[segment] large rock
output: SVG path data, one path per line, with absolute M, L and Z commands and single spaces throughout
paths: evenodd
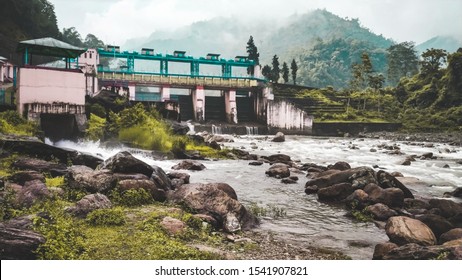
M 383 256 L 383 260 L 432 260 L 437 259 L 458 260 L 462 259 L 462 253 L 461 246 L 456 244 L 455 245 L 447 244 L 449 245 L 429 246 L 424 246 L 412 243 L 394 249 L 389 252 Z
M 387 236 L 390 238 L 391 242 L 401 245 L 410 243 L 414 243 L 425 246 L 432 245 L 436 245 L 436 238 L 434 234 L 428 226 L 418 220 L 403 216 L 395 216 L 397 217 L 392 217 L 388 220 L 385 228 Z
M 365 208 L 367 212 L 371 213 L 375 220 L 385 221 L 387 220 L 391 217 L 399 215 L 398 214 L 395 210 L 391 209 L 387 206 L 384 204 L 380 203 L 376 203 L 376 204 L 368 206 Z
M 230 230 L 229 224 L 233 224 L 235 219 L 238 221 L 239 227 L 248 228 L 255 225 L 257 221 L 246 209 L 241 203 L 213 184 L 185 184 L 174 191 L 171 195 L 171 200 L 174 202 L 183 204 L 198 213 L 208 215 L 214 218 L 222 228 Z
M 330 166 L 328 166 L 329 169 L 342 170 L 340 171 L 351 169 L 351 167 L 347 162 L 339 161 L 341 162 L 336 162 L 334 165 Z
M 4 223 L 0 223 L 0 258 L 3 260 L 32 260 L 37 258 L 36 251 L 41 244 L 45 243 L 46 240 L 44 236 L 31 230 L 22 228 L 23 227 L 17 227 L 13 224 Z
M 200 171 L 205 169 L 206 167 L 201 163 L 197 161 L 191 160 L 185 160 L 173 166 L 172 169 L 177 170 L 182 170 L 180 169 L 187 170 Z
M 339 201 L 345 199 L 355 191 L 355 188 L 349 183 L 341 183 L 323 188 L 320 188 L 317 193 L 318 195 L 318 199 L 322 201 Z
M 287 155 L 283 154 L 274 154 L 267 157 L 266 156 L 262 156 L 263 159 L 267 159 L 269 162 L 274 163 L 279 163 L 290 164 L 291 162 L 291 157 Z
M 166 193 L 164 189 L 160 188 L 157 187 L 157 186 L 153 181 L 149 180 L 133 180 L 129 179 L 127 180 L 123 180 L 118 182 L 117 185 L 120 191 L 124 192 L 130 190 L 136 190 L 143 189 L 148 192 L 155 201 L 157 201 L 162 202 L 166 200 Z
M 42 182 L 45 182 L 45 177 L 43 174 L 36 171 L 30 170 L 26 170 L 24 171 L 19 171 L 15 173 L 9 177 L 9 181 L 16 183 L 20 185 L 24 185 L 26 181 L 31 181 L 38 180 Z
M 118 173 L 129 174 L 134 173 L 143 174 L 149 177 L 152 175 L 153 171 L 152 167 L 146 163 L 136 158 L 127 151 L 123 151 L 116 154 L 105 161 L 97 169 L 106 169 L 111 171 L 114 173 Z
M 165 231 L 172 235 L 176 235 L 180 234 L 186 230 L 187 226 L 183 221 L 167 216 L 165 217 L 164 217 L 160 223 L 160 224 Z
M 43 182 L 39 180 L 30 181 L 26 182 L 24 186 L 17 192 L 16 197 L 16 201 L 19 206 L 24 207 L 29 207 L 36 203 L 36 202 L 43 201 L 47 199 L 52 197 L 52 193 L 51 193 Z
M 284 142 L 285 140 L 285 135 L 281 132 L 277 132 L 273 139 L 271 140 L 274 142 Z
M 91 194 L 84 197 L 73 206 L 66 208 L 68 212 L 77 217 L 84 218 L 91 212 L 98 209 L 104 209 L 111 208 L 112 204 L 108 198 L 105 195 L 98 193 L 94 194 Z
M 290 176 L 290 173 L 289 166 L 283 163 L 278 163 L 271 165 L 270 168 L 264 173 L 271 177 L 281 178 L 285 178 Z
M 445 199 L 431 199 L 429 202 L 431 207 L 440 209 L 442 217 L 449 218 L 457 215 L 462 214 L 462 205 L 453 201 Z
M 455 227 L 450 223 L 450 222 L 443 217 L 438 215 L 432 214 L 426 214 L 422 215 L 416 216 L 416 218 L 428 226 L 432 231 L 437 239 L 441 236 L 440 235 L 450 230 Z
M 439 243 L 441 244 L 454 240 L 461 239 L 462 237 L 462 228 L 456 228 L 449 230 L 449 231 L 442 234 L 441 235 L 439 239 Z
M 153 165 L 149 167 L 151 167 L 153 171 L 150 179 L 156 184 L 157 188 L 162 189 L 165 191 L 168 191 L 172 189 L 172 186 L 171 181 L 167 175 L 162 168 L 161 168 L 157 166 Z
M 462 187 L 459 187 L 454 190 L 455 191 L 445 193 L 445 196 L 462 198 Z
M 88 167 L 76 165 L 71 167 L 68 169 L 67 180 L 68 184 L 71 189 L 79 189 L 84 190 L 91 193 L 107 193 L 115 187 L 118 180 L 117 176 L 114 176 L 112 171 L 104 169 L 98 170 L 94 170 Z
M 225 183 L 208 183 L 207 185 L 210 187 L 219 189 L 220 190 L 224 192 L 230 197 L 233 199 L 238 200 L 238 199 L 237 195 L 235 191 L 229 184 Z
M 383 243 L 380 243 L 375 246 L 373 256 L 373 260 L 382 260 L 384 256 L 388 254 L 391 250 L 398 248 L 399 246 L 391 242 L 387 242 Z
M 378 185 L 383 188 L 385 189 L 390 188 L 397 188 L 401 190 L 404 194 L 405 199 L 406 198 L 414 198 L 414 197 L 411 191 L 398 179 L 387 172 L 383 171 L 384 170 L 379 170 L 376 175 L 377 177 Z
M 67 172 L 67 167 L 65 164 L 52 162 L 53 161 L 47 161 L 35 158 L 28 158 L 24 157 L 20 158 L 13 163 L 12 166 L 21 170 L 32 170 L 43 173 L 47 173 L 53 176 L 64 176 Z
M 383 189 L 375 184 L 368 184 L 363 190 L 369 195 L 369 200 L 373 203 L 382 203 L 390 207 L 402 207 L 404 204 L 404 194 L 401 190 L 397 188 L 393 188 Z
M 340 183 L 350 183 L 356 188 L 362 188 L 369 183 L 376 183 L 375 174 L 374 170 L 368 167 L 360 167 L 344 170 L 338 170 L 332 169 L 318 173 L 314 179 L 310 180 L 306 183 L 306 186 L 316 185 L 320 188 L 322 188 Z
M 361 189 L 357 189 L 350 195 L 345 199 L 345 202 L 348 207 L 356 209 L 364 209 L 369 203 L 369 197 L 367 193 L 363 190 Z

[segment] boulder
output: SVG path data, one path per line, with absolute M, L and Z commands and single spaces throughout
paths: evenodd
M 433 155 L 433 154 L 432 152 L 429 152 L 425 153 L 421 155 L 421 159 L 432 159 Z
M 130 174 L 134 173 L 141 174 L 145 175 L 149 177 L 152 175 L 153 171 L 152 167 L 146 163 L 136 158 L 127 151 L 122 151 L 104 161 L 101 165 L 99 165 L 97 169 L 102 170 L 106 169 L 111 171 L 114 173 Z
M 209 215 L 201 214 L 194 214 L 193 217 L 197 218 L 211 225 L 213 228 L 218 229 L 219 229 L 219 225 L 216 219 Z
M 305 193 L 308 194 L 313 194 L 318 192 L 319 188 L 315 185 L 309 185 L 311 186 L 306 186 L 305 189 Z
M 398 248 L 399 246 L 394 243 L 390 242 L 386 242 L 384 243 L 380 243 L 375 246 L 373 256 L 373 260 L 382 260 L 384 256 L 388 254 L 391 250 Z
M 285 135 L 281 132 L 277 132 L 273 139 L 271 140 L 274 142 L 284 142 L 285 140 Z
M 170 199 L 173 202 L 182 204 L 190 208 L 197 213 L 207 215 L 212 217 L 217 221 L 221 228 L 227 229 L 231 229 L 233 224 L 237 220 L 240 226 L 245 229 L 254 226 L 257 222 L 256 218 L 250 214 L 240 202 L 230 196 L 216 185 L 212 184 L 197 184 L 187 184 L 183 185 L 177 189 L 171 194 Z M 231 214 L 235 216 L 229 216 L 228 214 Z
M 84 190 L 91 193 L 107 193 L 115 187 L 117 182 L 119 179 L 115 176 L 114 176 L 112 171 L 104 169 L 97 170 L 95 171 L 89 167 L 76 165 L 71 167 L 68 169 L 67 180 L 68 184 L 71 189 L 79 189 Z
M 0 256 L 2 260 L 32 260 L 37 258 L 36 251 L 40 245 L 45 243 L 46 240 L 44 236 L 31 230 L 18 227 L 13 224 L 4 223 L 0 223 Z
M 320 188 L 322 188 L 340 183 L 344 183 L 347 182 L 352 184 L 356 188 L 362 188 L 369 183 L 376 183 L 375 174 L 374 170 L 368 167 L 357 167 L 359 168 L 354 168 L 340 171 L 340 170 L 331 169 L 317 174 L 316 178 L 309 180 L 305 186 L 316 185 Z
M 410 243 L 415 243 L 421 245 L 427 246 L 436 244 L 436 238 L 434 234 L 428 226 L 418 220 L 403 216 L 396 216 L 388 219 L 385 228 L 387 236 L 389 237 L 391 242 L 395 243 L 398 245 L 404 245 Z
M 403 178 L 398 179 L 394 176 L 382 170 L 379 170 L 376 175 L 377 177 L 378 185 L 384 189 L 391 188 L 397 188 L 403 191 L 405 199 L 406 198 L 414 198 L 414 197 L 412 193 L 401 181 Z
M 375 184 L 368 184 L 363 190 L 369 195 L 369 200 L 373 203 L 382 203 L 390 207 L 402 207 L 404 204 L 404 194 L 401 190 L 397 188 L 393 188 L 383 189 Z
M 426 214 L 422 215 L 416 216 L 416 220 L 417 219 L 425 224 L 432 230 L 438 240 L 439 236 L 455 227 L 451 223 L 443 217 L 438 215 L 432 214 Z
M 163 189 L 164 191 L 168 191 L 172 189 L 172 186 L 171 181 L 168 176 L 164 171 L 163 169 L 155 165 L 153 165 L 149 167 L 151 167 L 153 171 L 150 180 L 153 181 L 158 189 Z
M 396 216 L 399 214 L 394 210 L 390 209 L 389 207 L 384 204 L 380 203 L 375 203 L 377 204 L 371 205 L 366 207 L 365 210 L 373 215 L 373 218 L 377 220 L 384 221 L 388 220 L 391 217 Z
M 266 174 L 270 177 L 283 178 L 285 178 L 290 176 L 290 173 L 289 166 L 283 163 L 277 163 L 270 166 L 270 168 L 264 173 Z
M 158 188 L 156 184 L 153 181 L 149 180 L 133 180 L 129 179 L 127 180 L 123 180 L 118 182 L 117 185 L 120 191 L 124 192 L 130 190 L 134 190 L 143 189 L 147 191 L 155 201 L 157 201 L 162 202 L 166 200 L 166 193 L 164 189 Z
M 263 165 L 264 162 L 262 161 L 251 161 L 253 162 L 249 162 L 249 165 L 255 166 L 259 166 Z
M 318 199 L 322 201 L 339 201 L 345 199 L 355 191 L 355 188 L 349 183 L 340 183 L 328 187 L 322 188 L 319 189 L 317 193 L 318 195 Z
M 186 230 L 187 226 L 183 221 L 167 216 L 165 217 L 164 217 L 160 223 L 160 224 L 165 231 L 172 235 L 176 235 L 180 234 Z
M 67 212 L 77 217 L 84 218 L 91 212 L 97 209 L 104 209 L 111 208 L 112 204 L 108 198 L 104 195 L 99 193 L 94 194 L 86 195 L 73 206 L 67 208 Z
M 329 169 L 342 170 L 340 171 L 351 169 L 351 167 L 347 162 L 343 162 L 341 161 L 342 162 L 337 162 L 333 165 L 332 166 L 328 166 Z
M 290 157 L 290 156 L 283 154 L 275 154 L 268 156 L 269 157 L 262 156 L 263 159 L 267 159 L 269 162 L 274 163 L 281 163 L 290 164 L 292 161 Z
M 216 188 L 224 192 L 230 197 L 233 199 L 238 200 L 237 195 L 235 191 L 229 184 L 225 183 L 208 183 L 207 186 L 212 188 Z
M 462 198 L 462 187 L 459 187 L 454 190 L 455 191 L 445 193 L 445 196 L 451 197 L 455 197 Z
M 443 199 L 431 199 L 430 198 L 429 203 L 432 208 L 437 208 L 441 211 L 441 215 L 446 218 L 450 218 L 457 215 L 462 214 L 462 205 L 451 200 Z
M 45 182 L 45 177 L 43 174 L 36 171 L 30 170 L 26 170 L 24 171 L 19 171 L 15 173 L 9 177 L 9 181 L 16 183 L 20 185 L 24 185 L 26 181 L 32 181 L 37 180 L 43 182 Z
M 167 174 L 168 178 L 171 179 L 181 179 L 184 183 L 189 184 L 190 182 L 190 175 L 188 173 L 178 172 L 173 171 L 168 173 Z
M 52 193 L 51 193 L 43 182 L 39 180 L 30 181 L 26 182 L 24 186 L 16 194 L 16 201 L 19 206 L 24 207 L 29 207 L 38 202 L 52 197 Z
M 281 181 L 282 183 L 287 184 L 296 184 L 297 182 L 297 180 L 295 180 L 289 177 L 285 178 L 284 177 Z
M 177 164 L 172 167 L 172 169 L 177 170 L 183 169 L 186 170 L 200 171 L 205 169 L 206 167 L 201 163 L 197 161 L 191 160 L 184 160 Z
M 441 244 L 443 244 L 450 241 L 460 239 L 462 238 L 462 228 L 454 228 L 440 235 L 439 242 Z
M 43 173 L 47 173 L 54 177 L 59 176 L 64 176 L 67 172 L 67 165 L 60 163 L 56 163 L 52 161 L 47 161 L 35 158 L 30 158 L 22 157 L 15 161 L 11 166 L 21 170 L 31 170 Z
M 383 256 L 383 260 L 420 260 L 449 259 L 461 259 L 462 256 L 458 250 L 455 246 L 424 246 L 412 243 L 394 249 L 389 252 Z
M 404 205 L 405 209 L 409 210 L 412 209 L 422 209 L 427 210 L 431 208 L 431 207 L 428 201 L 421 199 L 417 199 L 405 198 L 404 201 Z
M 369 197 L 367 193 L 364 190 L 360 189 L 356 189 L 352 194 L 348 196 L 345 200 L 346 205 L 350 207 L 350 208 L 361 209 L 365 208 L 369 203 Z

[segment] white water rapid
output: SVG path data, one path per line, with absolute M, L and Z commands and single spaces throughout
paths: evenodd
M 315 195 L 305 195 L 304 186 L 307 180 L 303 174 L 297 174 L 300 179 L 298 184 L 286 185 L 273 178 L 266 177 L 265 172 L 269 166 L 265 164 L 261 166 L 251 166 L 244 160 L 203 161 L 207 169 L 203 171 L 191 172 L 191 182 L 226 182 L 235 189 L 239 199 L 244 205 L 248 206 L 254 203 L 262 207 L 283 209 L 286 213 L 283 217 L 264 217 L 259 230 L 271 231 L 289 242 L 301 245 L 326 247 L 343 252 L 354 259 L 371 259 L 375 244 L 388 241 L 386 234 L 372 223 L 359 223 L 345 217 L 346 211 L 341 207 L 318 202 Z M 286 141 L 282 143 L 273 143 L 260 136 L 244 136 L 236 139 L 234 143 L 225 143 L 229 147 L 243 148 L 249 152 L 264 155 L 283 153 L 302 163 L 332 164 L 338 161 L 347 161 L 352 167 L 377 165 L 389 172 L 398 171 L 407 176 L 416 177 L 429 185 L 410 188 L 415 195 L 427 197 L 442 197 L 444 193 L 462 186 L 462 165 L 456 162 L 462 160 L 462 148 L 435 143 L 433 147 L 425 147 L 421 145 L 412 145 L 402 142 L 373 139 L 327 138 L 297 136 L 286 136 Z M 56 146 L 74 149 L 108 158 L 124 148 L 107 149 L 100 148 L 98 143 L 88 142 L 77 143 L 66 141 L 55 143 Z M 149 164 L 159 165 L 167 172 L 180 160 L 155 160 L 146 153 L 133 155 Z M 420 155 L 431 152 L 439 158 L 432 160 L 417 160 L 409 166 L 400 165 L 407 155 Z M 379 148 L 381 144 L 398 145 L 404 155 L 386 155 L 387 150 Z M 372 148 L 378 150 L 373 153 Z M 450 168 L 443 168 L 446 164 Z

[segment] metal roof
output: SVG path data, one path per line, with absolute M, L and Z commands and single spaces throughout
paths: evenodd
M 19 42 L 17 48 L 17 52 L 24 53 L 27 48 L 28 53 L 32 54 L 57 57 L 74 58 L 78 56 L 86 51 L 86 49 L 77 47 L 69 44 L 50 37 L 46 37 L 48 38 L 43 38 L 23 41 Z

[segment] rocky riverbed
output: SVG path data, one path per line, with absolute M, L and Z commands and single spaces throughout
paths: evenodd
M 141 189 L 155 201 L 172 203 L 189 209 L 199 221 L 210 226 L 221 236 L 223 244 L 212 246 L 187 242 L 199 251 L 233 259 L 335 259 L 349 257 L 335 251 L 341 251 L 354 258 L 405 259 L 460 258 L 461 203 L 458 199 L 460 183 L 458 160 L 460 146 L 455 143 L 426 145 L 398 142 L 379 143 L 362 139 L 313 139 L 290 137 L 283 142 L 272 142 L 266 137 L 245 137 L 225 144 L 234 160 L 207 161 L 156 160 L 143 153 L 133 155 L 127 152 L 99 150 L 101 158 L 67 149 L 60 149 L 60 158 L 47 158 L 44 151 L 50 149 L 52 155 L 58 149 L 33 142 L 39 147 L 39 152 L 32 153 L 27 149 L 28 156 L 14 159 L 16 173 L 2 178 L 2 187 L 16 191 L 14 202 L 23 207 L 31 206 L 37 201 L 49 199 L 67 190 L 45 187 L 43 173 L 66 177 L 67 188 L 87 194 L 67 208 L 67 213 L 81 219 L 96 209 L 113 208 L 113 190 L 117 190 L 119 194 L 135 192 Z M 444 182 L 438 177 L 423 181 L 438 184 L 426 185 L 427 190 L 421 191 L 417 186 L 415 178 L 409 181 L 408 171 L 413 172 L 421 165 L 434 161 L 438 165 L 443 161 L 450 162 L 450 177 Z M 15 240 L 19 228 L 16 221 L 12 226 L 6 222 L 1 224 L 2 250 L 8 245 L 29 244 L 24 250 L 6 250 L 6 252 L 24 252 L 43 243 L 44 239 L 29 229 L 25 230 L 26 242 Z M 410 155 L 407 147 L 433 149 L 434 155 L 415 154 L 411 168 L 383 161 L 392 159 L 397 162 Z M 182 224 L 185 215 L 169 217 L 163 214 L 158 217 L 160 225 L 170 230 L 189 228 Z M 25 142 L 16 143 L 5 137 L 2 154 L 21 152 Z M 358 158 L 358 154 L 368 154 L 368 162 Z M 304 141 L 319 141 L 319 146 L 308 145 Z M 327 147 L 330 152 L 318 154 L 320 147 Z M 370 164 L 370 158 L 375 158 L 375 164 Z M 33 254 L 23 254 L 31 259 Z M 435 151 L 443 151 L 440 156 Z M 10 258 L 20 258 L 15 254 Z M 318 249 L 325 247 L 331 250 Z

